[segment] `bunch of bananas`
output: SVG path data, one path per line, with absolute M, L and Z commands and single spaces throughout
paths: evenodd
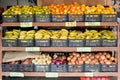
M 22 31 L 21 30 L 20 35 L 19 39 L 34 39 L 35 31 L 36 30 L 32 30 L 28 31 Z
M 67 39 L 68 38 L 68 34 L 69 34 L 68 30 L 64 29 L 60 29 L 62 30 L 54 31 L 52 33 L 51 39 Z
M 5 37 L 3 38 L 12 39 L 16 39 L 20 36 L 19 35 L 20 30 L 13 29 L 12 31 L 6 31 L 5 33 Z
M 104 39 L 115 39 L 116 37 L 115 33 L 111 32 L 113 31 L 106 30 L 102 30 L 101 32 L 100 30 L 101 38 Z
M 50 39 L 50 38 L 52 35 L 51 31 L 42 29 L 38 31 L 35 33 L 35 39 Z

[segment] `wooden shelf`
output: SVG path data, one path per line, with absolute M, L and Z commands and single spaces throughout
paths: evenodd
M 49 27 L 56 26 L 65 26 L 65 22 L 33 22 L 33 26 L 42 26 L 46 27 L 51 26 Z M 16 27 L 20 26 L 20 23 L 19 22 L 7 23 L 6 22 L 1 24 L 2 27 L 7 27 L 5 26 L 10 27 Z M 100 26 L 117 26 L 120 25 L 116 22 L 102 22 L 101 21 Z M 85 26 L 85 22 L 77 22 L 75 27 L 81 26 Z
M 58 76 L 61 77 L 76 77 L 85 76 L 89 74 L 89 72 L 85 72 L 87 73 L 83 72 L 71 72 L 73 73 L 67 72 L 62 72 L 60 73 L 59 71 Z M 118 76 L 118 73 L 116 72 L 91 72 L 90 75 L 91 77 L 91 73 L 93 76 Z M 23 76 L 40 76 L 44 77 L 46 73 L 44 72 L 21 72 L 25 75 Z M 10 72 L 2 72 L 2 76 L 9 76 L 10 74 Z
M 81 48 L 81 47 L 40 47 L 40 51 L 46 51 L 46 52 L 74 52 L 74 51 L 77 51 L 77 48 Z M 91 51 L 114 51 L 118 49 L 117 47 L 91 47 Z M 25 47 L 2 47 L 2 51 L 25 51 L 26 49 Z M 86 48 L 84 47 L 84 48 Z M 83 47 L 82 47 L 83 48 Z M 90 47 L 89 48 L 90 48 Z

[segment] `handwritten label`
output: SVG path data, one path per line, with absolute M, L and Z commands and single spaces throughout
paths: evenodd
M 20 27 L 32 27 L 32 22 L 21 22 L 20 25 Z
M 58 76 L 58 73 L 52 72 L 47 72 L 45 75 L 45 77 L 52 78 L 58 78 L 59 74 Z
M 92 72 L 90 73 L 85 73 L 85 76 L 89 77 L 93 77 L 93 73 Z
M 36 51 L 40 51 L 40 47 L 27 47 L 26 46 L 25 51 L 30 52 Z
M 91 47 L 78 47 L 77 50 L 77 52 L 91 52 Z
M 76 26 L 76 22 L 65 22 L 65 26 L 68 27 Z
M 85 22 L 85 26 L 100 26 L 100 22 Z
M 18 72 L 10 72 L 10 77 L 24 77 L 24 73 Z

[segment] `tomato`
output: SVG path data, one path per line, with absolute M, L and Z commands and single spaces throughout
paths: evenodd
M 91 77 L 86 77 L 86 80 L 91 80 Z
M 101 80 L 101 78 L 99 77 L 97 77 L 97 80 Z
M 95 77 L 91 80 L 97 80 L 97 77 Z
M 80 77 L 80 80 L 86 80 L 86 77 Z

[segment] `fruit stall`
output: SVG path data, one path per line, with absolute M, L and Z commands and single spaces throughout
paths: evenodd
M 120 56 L 119 43 L 120 45 L 119 38 L 120 34 L 119 33 L 119 24 L 117 20 L 118 15 L 116 9 L 120 7 L 117 4 L 113 5 L 111 0 L 70 0 L 66 1 L 62 0 L 37 0 L 37 5 L 13 5 L 5 10 L 1 9 L 0 13 L 2 18 L 0 26 L 0 54 L 1 52 L 0 59 L 0 80 L 23 80 L 21 79 L 32 80 L 32 79 L 36 80 L 40 79 L 45 80 L 49 79 L 56 80 L 56 79 L 75 80 L 120 80 Z

